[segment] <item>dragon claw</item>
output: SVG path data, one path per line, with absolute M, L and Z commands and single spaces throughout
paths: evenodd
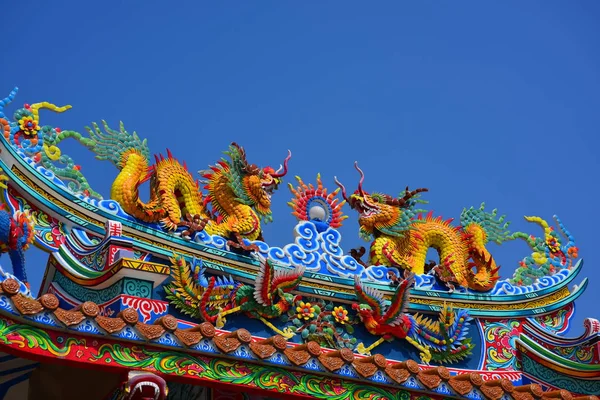
M 238 242 L 233 240 L 229 240 L 228 239 L 227 244 L 230 248 L 242 249 L 241 250 L 252 252 L 258 252 L 259 250 L 258 246 L 254 244 L 247 245 L 242 242 Z

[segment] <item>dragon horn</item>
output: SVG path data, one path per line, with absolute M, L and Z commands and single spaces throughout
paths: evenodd
M 342 194 L 343 199 L 349 204 L 351 204 L 347 196 L 347 194 L 345 186 L 338 180 L 336 176 L 334 176 L 334 180 L 337 185 L 341 188 Z
M 288 163 L 291 158 L 292 154 L 290 150 L 288 150 L 288 156 L 285 158 L 283 166 L 283 172 L 280 172 L 281 168 L 281 167 L 274 173 L 270 175 L 274 178 L 278 178 L 282 177 L 286 175 L 288 170 Z
M 364 198 L 365 196 L 364 191 L 363 193 L 362 185 L 364 181 L 365 176 L 363 171 L 362 170 L 358 165 L 358 163 L 356 160 L 354 164 L 356 170 L 359 172 L 361 177 L 359 182 L 358 185 L 358 190 L 360 195 Z
M 367 198 L 365 193 L 362 188 L 362 185 L 364 181 L 365 176 L 363 171 L 359 168 L 357 160 L 354 165 L 357 170 L 360 174 L 361 178 L 358 185 L 358 191 L 364 202 L 367 206 L 371 207 L 375 207 Z
M 409 191 L 409 187 L 407 186 L 403 197 L 399 199 L 394 199 L 399 201 L 398 202 L 397 206 L 401 207 L 405 206 L 406 203 L 413 197 L 419 193 L 423 192 L 427 192 L 429 190 L 426 188 L 419 188 L 412 191 Z

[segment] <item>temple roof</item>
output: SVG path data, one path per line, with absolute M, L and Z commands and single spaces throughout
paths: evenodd
M 13 307 L 3 307 L 4 333 L 9 326 L 19 323 L 4 313 L 10 309 L 17 315 L 48 329 L 66 332 L 68 340 L 75 334 L 94 335 L 109 338 L 125 338 L 146 348 L 146 357 L 169 343 L 173 345 L 170 335 L 175 336 L 183 346 L 183 350 L 192 350 L 196 353 L 203 342 L 209 344 L 213 357 L 229 357 L 263 361 L 276 360 L 279 368 L 302 369 L 307 374 L 321 374 L 334 377 L 338 383 L 337 392 L 356 390 L 358 386 L 365 392 L 378 390 L 379 386 L 384 385 L 393 393 L 398 389 L 421 390 L 435 394 L 473 398 L 499 399 L 507 395 L 516 400 L 558 398 L 567 400 L 574 399 L 597 399 L 597 396 L 576 396 L 565 390 L 543 391 L 538 384 L 524 384 L 515 386 L 510 380 L 502 377 L 502 373 L 491 374 L 484 372 L 453 372 L 444 366 L 432 367 L 420 364 L 414 360 L 394 361 L 377 354 L 368 357 L 353 353 L 350 349 L 334 350 L 323 348 L 314 341 L 301 345 L 289 343 L 280 335 L 265 338 L 253 337 L 249 331 L 243 328 L 229 332 L 218 330 L 208 322 L 181 329 L 176 318 L 167 314 L 151 324 L 140 323 L 137 311 L 132 308 L 125 309 L 116 317 L 99 316 L 99 306 L 92 302 L 86 302 L 76 309 L 66 310 L 60 308 L 58 298 L 52 294 L 45 294 L 36 300 L 21 294 L 21 285 L 15 279 L 4 279 L 0 286 L 0 296 L 7 296 Z M 16 349 L 18 330 L 13 330 L 10 335 L 4 334 L 4 344 Z M 298 384 L 285 389 L 298 394 L 310 394 L 306 386 Z M 252 353 L 240 358 L 239 351 L 243 346 Z M 195 355 L 181 353 L 180 358 L 197 359 Z M 124 352 L 130 345 L 123 341 L 120 346 Z M 58 322 L 49 324 L 50 316 Z M 21 349 L 24 357 L 29 350 Z M 249 363 L 247 368 L 255 369 Z M 145 369 L 153 367 L 149 363 Z M 33 325 L 28 329 L 35 330 Z

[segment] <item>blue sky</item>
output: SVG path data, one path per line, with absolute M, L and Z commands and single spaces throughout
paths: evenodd
M 593 300 L 600 287 L 600 255 L 595 251 L 600 222 L 598 214 L 600 94 L 600 4 L 592 1 L 462 2 L 371 2 L 181 2 L 169 7 L 164 1 L 124 2 L 18 2 L 3 6 L 3 51 L 0 88 L 7 95 L 14 85 L 21 88 L 15 104 L 49 101 L 59 105 L 72 104 L 74 108 L 61 116 L 43 112 L 41 123 L 80 131 L 91 122 L 105 119 L 115 127 L 121 119 L 127 128 L 148 139 L 152 152 L 163 152 L 168 147 L 195 172 L 216 161 L 232 140 L 245 146 L 251 163 L 279 165 L 289 147 L 293 153 L 289 173 L 313 182 L 318 171 L 332 190 L 334 174 L 352 188 L 358 180 L 352 163 L 358 159 L 366 174 L 365 189 L 396 194 L 407 185 L 429 188 L 428 207 L 444 217 L 458 217 L 463 207 L 485 203 L 513 220 L 512 229 L 540 235 L 540 228 L 523 222 L 523 215 L 538 215 L 548 220 L 556 213 L 575 237 L 586 264 L 582 275 L 591 278 L 588 290 L 578 302 L 572 333 L 580 333 L 583 317 L 600 317 Z M 75 143 L 63 149 L 78 161 L 94 188 L 107 196 L 117 171 L 111 164 L 94 160 L 92 154 Z M 293 219 L 286 204 L 291 193 L 284 186 L 273 196 L 274 223 L 264 228 L 267 241 L 276 246 L 292 240 Z M 520 259 L 529 254 L 524 242 L 491 248 L 505 277 L 509 277 Z M 346 250 L 364 243 L 358 239 L 356 217 L 347 207 L 350 216 L 342 230 Z M 29 252 L 28 272 L 34 287 L 39 284 L 45 263 L 39 252 Z

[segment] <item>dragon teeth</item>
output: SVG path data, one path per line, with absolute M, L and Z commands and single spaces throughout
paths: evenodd
M 160 394 L 160 389 L 158 385 L 152 382 L 150 382 L 145 381 L 137 384 L 135 386 L 132 392 L 132 393 L 136 393 L 138 391 L 142 392 L 144 387 L 149 386 L 153 388 L 154 388 L 154 399 L 157 400 Z

